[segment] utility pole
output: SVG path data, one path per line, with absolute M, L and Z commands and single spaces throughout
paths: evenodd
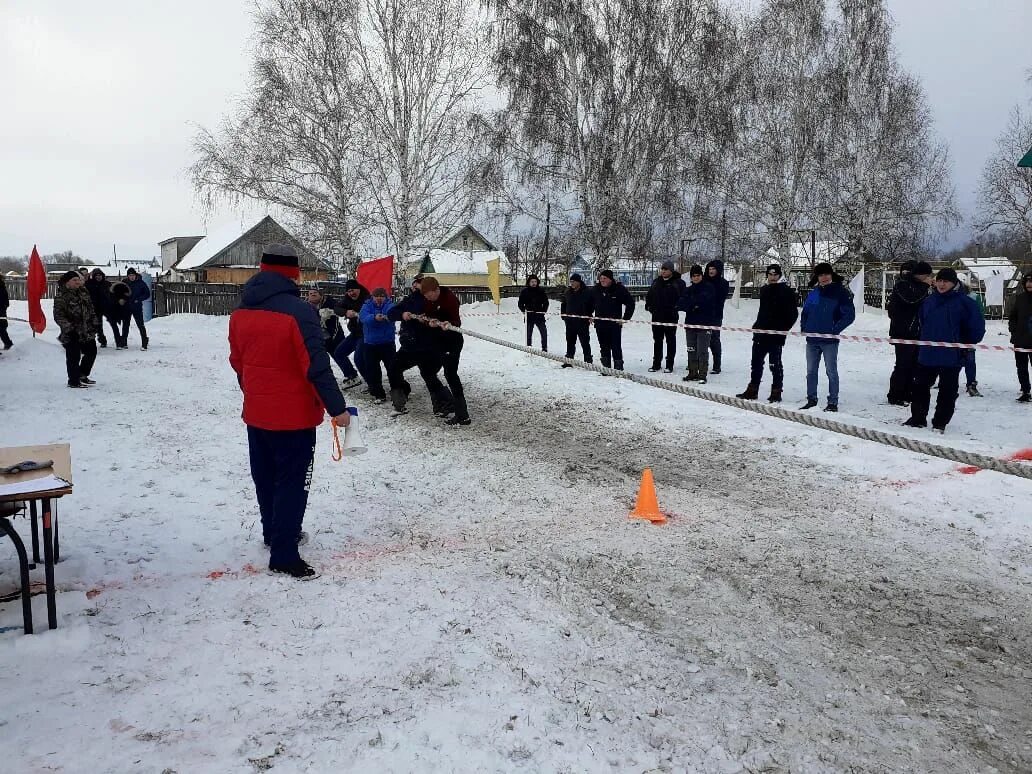
M 811 234 L 811 257 L 812 265 L 816 265 L 817 261 L 816 246 L 816 230 L 811 229 L 810 236 Z
M 546 204 L 546 226 L 544 242 L 544 264 L 545 284 L 547 284 L 548 268 L 550 264 L 550 199 Z
M 726 253 L 727 231 L 727 219 L 726 208 L 722 210 L 722 223 L 721 246 L 721 261 L 726 263 Z

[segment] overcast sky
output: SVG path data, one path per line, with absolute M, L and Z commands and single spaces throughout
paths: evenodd
M 183 0 L 142 3 L 137 0 L 0 0 L 0 255 L 23 255 L 37 242 L 43 254 L 70 249 L 89 259 L 107 260 L 115 243 L 119 257 L 148 258 L 158 253 L 157 242 L 169 236 L 205 233 L 204 213 L 196 205 L 184 171 L 190 160 L 190 143 L 196 124 L 214 126 L 243 88 L 247 77 L 251 3 L 247 0 Z M 941 135 L 950 143 L 958 198 L 966 214 L 971 211 L 980 170 L 1011 107 L 1032 95 L 1025 76 L 1032 63 L 1032 0 L 888 0 L 897 23 L 896 42 L 905 67 L 922 77 Z M 237 214 L 222 211 L 209 220 L 213 228 Z M 962 240 L 967 231 L 962 229 L 950 241 Z

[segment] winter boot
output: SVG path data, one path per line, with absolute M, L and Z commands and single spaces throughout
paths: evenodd
M 805 403 L 805 404 L 799 407 L 799 410 L 808 410 L 817 406 L 818 402 L 817 400 L 808 398 Z
M 837 404 L 829 402 L 826 405 L 824 409 L 825 412 L 838 412 L 838 408 Z
M 407 395 L 403 389 L 399 388 L 395 388 L 390 390 L 390 396 L 395 412 L 399 414 L 407 413 L 406 407 L 407 399 Z
M 974 382 L 967 384 L 967 394 L 971 397 L 983 397 L 979 391 L 977 387 L 977 382 Z
M 439 390 L 435 390 L 430 394 L 433 413 L 437 416 L 442 417 L 454 412 L 454 406 L 453 397 L 448 387 L 443 387 Z
M 759 385 L 755 383 L 750 383 L 744 391 L 736 395 L 736 398 L 752 400 L 758 399 L 758 393 Z
M 1017 399 L 1017 402 L 1027 403 L 1032 402 L 1032 393 L 1029 391 L 1023 391 Z
M 648 369 L 650 373 L 660 372 L 661 368 L 660 363 L 654 362 L 652 366 Z
M 613 366 L 615 370 L 620 371 L 624 371 L 624 360 L 615 360 Z
M 911 417 L 902 423 L 904 426 L 918 428 L 927 428 L 927 420 L 921 420 Z
M 147 337 L 142 337 L 142 341 L 141 342 L 142 346 L 142 350 L 147 350 L 148 348 L 149 338 Z
M 708 370 L 706 366 L 701 366 L 697 372 L 697 381 L 701 384 L 707 384 L 707 370 Z
M 782 402 L 782 388 L 776 388 L 772 387 L 768 401 L 770 403 L 778 403 Z
M 601 357 L 601 365 L 606 368 L 611 368 L 612 366 L 611 359 L 606 357 Z M 589 362 L 591 361 L 586 361 Z
M 271 572 L 286 574 L 296 579 L 303 580 L 313 579 L 318 575 L 316 571 L 302 559 L 299 558 L 297 561 L 289 564 L 277 565 L 270 563 L 269 568 Z
M 686 376 L 684 376 L 682 380 L 686 382 L 689 382 L 698 380 L 698 372 L 697 368 L 694 363 L 688 365 L 688 372 Z

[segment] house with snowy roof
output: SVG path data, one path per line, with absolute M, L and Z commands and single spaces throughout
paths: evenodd
M 505 254 L 472 225 L 466 224 L 453 230 L 436 247 L 426 248 L 412 255 L 405 261 L 406 275 L 411 278 L 417 274 L 435 276 L 443 285 L 463 287 L 486 287 L 488 280 L 488 261 L 499 259 L 501 286 L 514 285 L 514 280 L 509 273 Z
M 158 243 L 162 253 L 162 268 L 167 279 L 173 281 L 242 284 L 258 272 L 264 247 L 273 243 L 292 244 L 298 252 L 303 282 L 330 280 L 333 273 L 330 264 L 317 256 L 270 216 L 266 216 L 249 226 L 243 226 L 238 222 L 229 223 L 213 229 L 203 236 L 171 237 Z

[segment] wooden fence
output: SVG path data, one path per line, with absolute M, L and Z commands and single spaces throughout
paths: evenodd
M 4 277 L 10 300 L 19 300 L 23 301 L 28 300 L 27 295 L 27 279 L 22 277 L 16 278 Z M 55 279 L 48 279 L 47 284 L 47 290 L 44 298 L 54 298 L 58 287 L 58 281 Z
M 163 283 L 155 282 L 152 288 L 152 294 L 155 317 L 179 314 L 229 315 L 239 304 L 242 285 L 206 283 Z

